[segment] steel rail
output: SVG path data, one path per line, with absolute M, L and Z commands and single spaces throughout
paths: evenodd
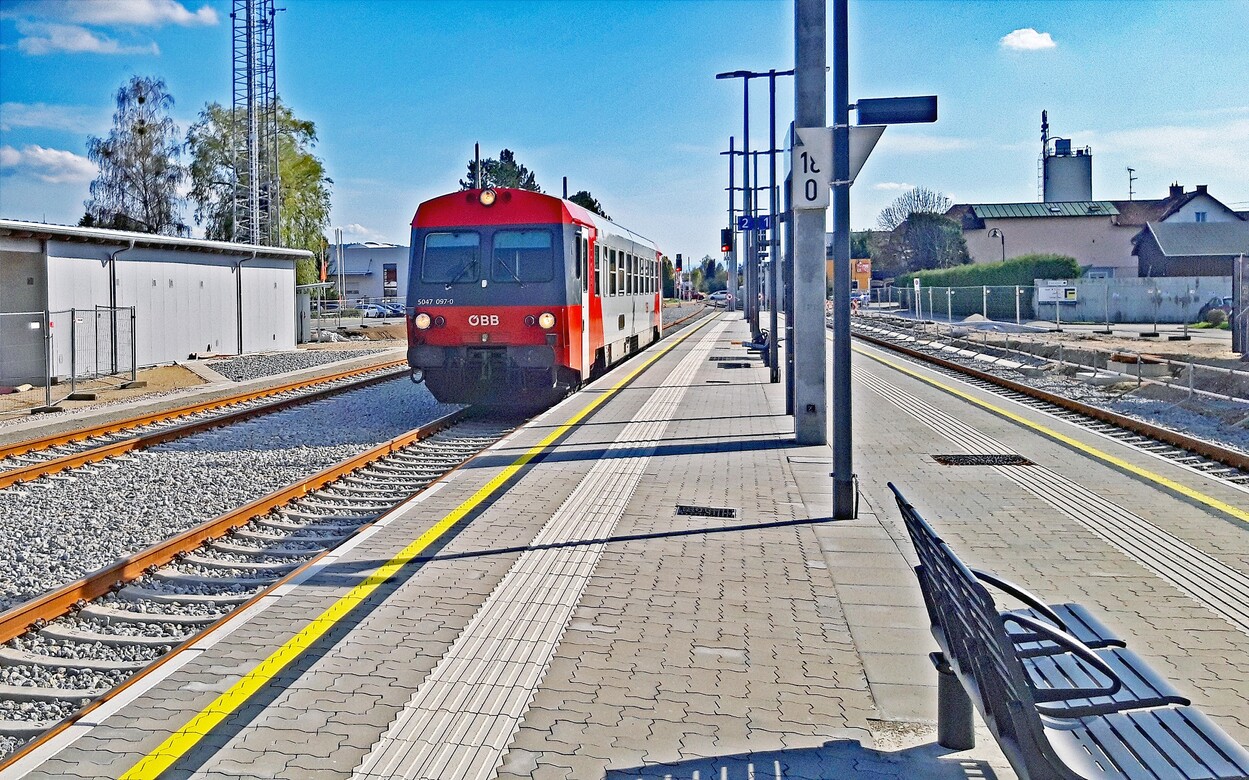
M 64 615 L 79 605 L 98 598 L 140 576 L 152 568 L 166 564 L 178 556 L 293 500 L 325 486 L 354 471 L 463 420 L 469 413 L 466 408 L 445 415 L 428 424 L 391 439 L 287 487 L 226 513 L 71 583 L 0 614 L 0 644 L 21 635 L 31 628 L 41 626 Z
M 1245 471 L 1249 471 L 1249 454 L 1230 449 L 1108 410 L 1087 404 L 973 368 L 877 337 L 853 332 L 854 337 L 883 348 L 903 354 L 918 360 L 952 370 L 1030 397 L 1050 403 L 1062 408 L 1191 452 L 1211 460 Z
M 359 367 L 324 376 L 287 383 L 281 385 L 137 416 L 89 427 L 24 441 L 9 445 L 0 446 L 0 459 L 27 453 L 96 436 L 101 436 L 131 428 L 163 421 L 304 388 L 378 370 L 383 370 L 406 365 L 406 360 L 396 360 L 364 367 Z
M 349 386 L 328 387 L 308 393 L 169 427 L 108 444 L 0 472 L 0 489 L 16 484 L 96 462 L 134 450 L 144 448 L 213 428 L 298 405 L 356 388 L 368 386 L 395 378 L 399 372 L 390 371 Z M 387 363 L 367 369 L 352 370 L 316 380 L 287 385 L 257 394 L 251 393 L 222 400 L 180 408 L 169 416 L 151 415 L 136 419 L 144 422 L 129 424 L 120 430 L 184 416 L 197 412 L 208 411 L 276 394 L 346 379 L 352 376 L 398 366 L 400 363 Z M 118 428 L 103 433 L 117 433 Z

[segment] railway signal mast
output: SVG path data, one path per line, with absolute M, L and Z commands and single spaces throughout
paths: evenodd
M 233 241 L 273 246 L 280 245 L 278 141 L 278 101 L 276 85 L 274 24 L 276 13 L 273 0 L 233 0 L 232 13 L 233 110 L 230 136 L 232 145 L 234 177 Z

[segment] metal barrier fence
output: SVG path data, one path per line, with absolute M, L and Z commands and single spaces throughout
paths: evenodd
M 885 289 L 886 295 L 883 302 L 898 303 L 902 309 L 916 313 L 922 319 L 950 321 L 955 317 L 963 318 L 976 314 L 998 321 L 1013 321 L 1020 324 L 1031 320 L 1061 318 L 1061 314 L 1053 311 L 1057 305 L 1034 304 L 1035 287 L 1031 285 L 1009 286 L 943 287 L 922 287 L 917 297 L 913 288 L 890 287 Z M 1038 314 L 1037 307 L 1045 309 Z
M 26 384 L 44 387 L 44 407 L 50 407 L 77 394 L 79 383 L 115 376 L 132 382 L 137 378 L 135 307 L 114 307 L 98 306 L 88 309 L 72 309 L 60 311 L 17 312 L 0 314 L 0 385 L 14 387 Z M 53 387 L 69 382 L 69 391 L 54 400 Z

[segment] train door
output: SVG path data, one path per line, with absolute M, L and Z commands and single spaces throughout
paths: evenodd
M 589 261 L 590 257 L 588 237 L 585 228 L 578 229 L 576 240 L 577 244 L 578 268 L 580 272 L 581 302 L 580 308 L 581 316 L 581 332 L 580 345 L 581 357 L 580 372 L 583 380 L 589 377 L 591 366 L 591 346 L 590 342 L 591 308 L 591 300 L 589 282 L 590 274 Z

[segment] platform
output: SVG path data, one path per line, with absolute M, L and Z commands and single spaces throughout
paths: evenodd
M 934 648 L 910 564 L 914 558 L 884 483 L 897 482 L 968 560 L 1024 583 L 1049 599 L 1071 598 L 1088 604 L 1241 744 L 1249 742 L 1249 639 L 1236 611 L 1248 595 L 1225 588 L 1249 569 L 1249 526 L 1198 498 L 1244 507 L 1246 495 L 1090 434 L 1064 429 L 1065 442 L 1027 425 L 1055 428 L 1064 424 L 1024 408 L 986 409 L 931 383 L 957 384 L 864 348 L 855 355 L 856 464 L 864 502 L 856 521 L 831 521 L 831 450 L 794 444 L 782 388 L 740 343 L 748 332 L 739 317 L 722 313 L 686 330 L 552 409 L 256 605 L 40 749 L 11 773 L 14 777 L 553 778 L 1014 778 L 985 729 L 975 750 L 954 754 L 935 745 L 936 679 L 925 655 Z M 932 454 L 1014 451 L 1037 465 L 1028 467 L 941 467 Z M 1140 540 L 1163 540 L 1181 565 L 1159 561 Z M 1139 471 L 1172 481 L 1160 491 Z M 1201 577 L 1182 570 L 1200 560 Z

